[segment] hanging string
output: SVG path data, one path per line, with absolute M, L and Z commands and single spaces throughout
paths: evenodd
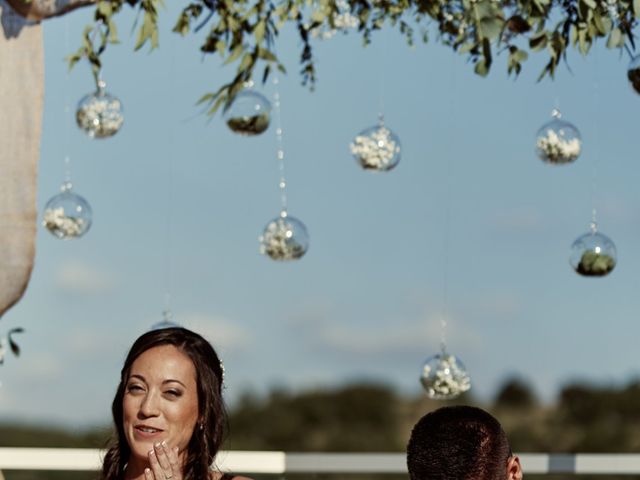
M 386 82 L 385 67 L 381 68 L 378 68 L 379 90 L 379 109 L 378 116 L 381 124 L 384 120 L 385 104 L 384 100 L 385 98 Z M 382 54 L 379 61 L 377 63 L 384 61 L 387 57 L 388 45 L 388 35 L 386 35 L 384 30 L 381 30 L 380 34 L 382 35 Z
M 275 91 L 273 96 L 274 102 L 273 102 L 276 127 L 276 157 L 279 169 L 279 183 L 278 183 L 281 199 L 281 217 L 287 217 L 287 202 L 285 170 L 285 155 L 283 143 L 282 117 L 281 110 L 281 103 L 279 89 L 279 76 L 276 74 L 273 81 Z
M 452 172 L 451 149 L 446 157 L 444 204 L 443 252 L 442 285 L 443 283 L 442 291 L 441 336 L 441 342 L 440 347 L 443 354 L 446 350 L 447 331 L 449 312 L 449 269 L 452 205 Z M 451 56 L 450 80 L 451 90 L 450 103 L 448 121 L 448 136 L 451 137 L 455 127 L 456 97 L 456 77 L 455 58 Z M 449 138 L 449 144 L 453 145 L 453 139 Z
M 64 183 L 66 187 L 71 187 L 71 168 L 70 145 L 71 110 L 70 107 L 69 80 L 69 72 L 67 72 L 67 80 L 64 86 Z M 65 52 L 69 52 L 70 46 L 69 34 L 70 26 L 69 15 L 65 15 L 64 28 L 64 44 Z
M 592 209 L 592 216 L 590 228 L 594 234 L 597 229 L 597 203 L 596 199 L 597 169 L 599 161 L 600 151 L 600 144 L 598 119 L 600 112 L 599 83 L 598 76 L 598 56 L 597 47 L 594 49 L 593 76 L 594 74 L 593 88 L 594 108 L 593 123 L 594 139 L 593 156 L 590 187 L 590 198 Z
M 174 182 L 173 159 L 175 155 L 175 149 L 174 126 L 167 121 L 168 131 L 167 139 L 168 139 L 167 178 L 167 182 L 165 198 L 166 202 L 165 211 L 165 222 L 164 283 L 164 298 L 163 321 L 166 324 L 171 324 L 173 316 L 171 305 L 172 279 L 172 232 L 173 216 Z M 175 87 L 175 51 L 174 43 L 169 40 L 169 87 L 170 109 L 175 112 L 175 96 L 173 92 L 178 91 Z M 167 120 L 174 117 L 168 116 Z

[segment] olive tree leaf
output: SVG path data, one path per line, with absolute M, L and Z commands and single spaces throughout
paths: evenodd
M 7 335 L 8 342 L 11 350 L 12 352 L 16 357 L 20 355 L 20 349 L 16 342 L 13 340 L 12 335 L 19 333 L 23 333 L 24 329 L 19 327 L 17 328 L 10 329 Z

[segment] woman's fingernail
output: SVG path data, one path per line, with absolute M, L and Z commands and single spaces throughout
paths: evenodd
M 155 455 L 155 451 L 154 450 L 150 450 L 148 454 L 152 456 L 153 455 Z
M 167 445 L 166 441 L 162 441 L 162 445 L 165 449 L 167 446 Z

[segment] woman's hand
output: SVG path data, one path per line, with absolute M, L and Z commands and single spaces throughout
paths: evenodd
M 148 455 L 150 467 L 145 469 L 145 480 L 182 480 L 182 473 L 178 459 L 178 447 L 171 448 L 164 442 L 155 444 L 153 450 L 150 451 Z

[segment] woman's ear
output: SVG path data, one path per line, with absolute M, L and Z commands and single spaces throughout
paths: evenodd
M 509 458 L 507 464 L 507 480 L 522 480 L 523 476 L 523 472 L 521 467 L 519 458 L 514 455 Z

